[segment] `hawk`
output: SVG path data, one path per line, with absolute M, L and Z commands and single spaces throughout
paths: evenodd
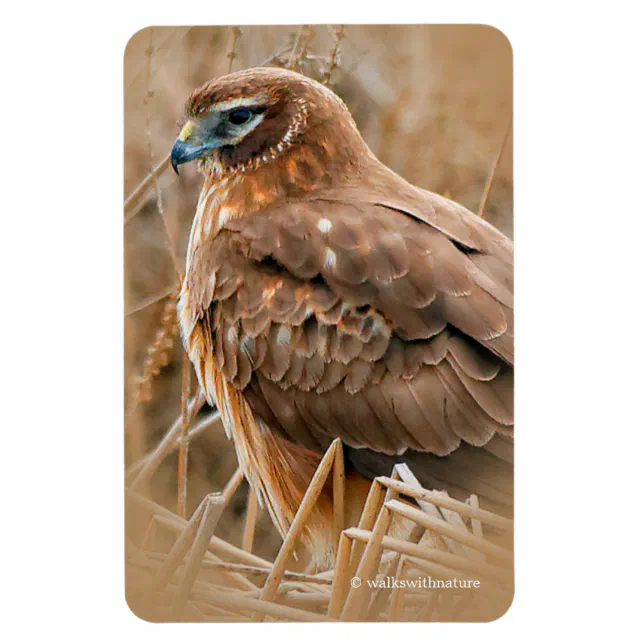
M 185 275 L 177 306 L 184 344 L 209 403 L 221 409 L 224 426 L 249 481 L 282 534 L 288 529 L 322 455 L 337 436 L 344 442 L 347 473 L 347 500 L 364 500 L 364 490 L 372 477 L 390 474 L 394 463 L 406 462 L 423 485 L 462 497 L 476 492 L 486 508 L 504 512 L 512 505 L 513 391 L 513 244 L 503 234 L 459 204 L 410 184 L 378 160 L 362 138 L 347 107 L 333 91 L 309 78 L 284 69 L 255 68 L 217 78 L 196 90 L 188 100 L 186 122 L 170 153 L 173 168 L 195 159 L 204 179 L 188 244 Z M 308 529 L 309 546 L 320 557 L 333 548 L 330 498 L 321 497 Z

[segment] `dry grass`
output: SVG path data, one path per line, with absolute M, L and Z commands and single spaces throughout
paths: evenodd
M 487 621 L 504 614 L 513 597 L 512 549 L 497 542 L 511 543 L 512 521 L 479 508 L 475 496 L 465 503 L 450 498 L 447 494 L 423 489 L 406 466 L 395 466 L 392 476 L 375 478 L 357 527 L 342 530 L 334 563 L 329 569 L 307 574 L 286 569 L 301 531 L 328 476 L 333 476 L 334 495 L 345 495 L 341 477 L 334 476 L 341 444 L 337 438 L 324 456 L 274 561 L 266 560 L 213 535 L 231 493 L 206 495 L 189 522 L 129 488 L 127 496 L 127 508 L 148 523 L 140 542 L 127 539 L 128 597 L 131 608 L 150 621 L 196 620 L 201 621 L 257 621 L 272 620 L 303 621 Z M 400 516 L 408 520 L 405 538 L 390 535 L 393 520 Z M 159 549 L 160 531 L 166 532 L 172 547 Z M 429 588 L 418 583 L 430 578 L 444 587 Z M 483 536 L 483 525 L 496 531 L 494 541 Z M 417 587 L 398 587 L 391 580 L 416 582 Z M 229 486 L 242 477 L 236 473 Z M 359 587 L 351 580 L 363 580 Z M 372 589 L 367 580 L 377 583 Z
M 239 473 L 232 445 L 226 441 L 217 415 L 194 389 L 176 332 L 175 297 L 200 179 L 190 170 L 177 179 L 168 171 L 168 155 L 188 92 L 213 76 L 259 64 L 290 67 L 332 86 L 346 100 L 366 140 L 382 160 L 415 184 L 445 194 L 477 211 L 508 234 L 512 234 L 511 51 L 503 36 L 487 27 L 346 27 L 304 26 L 300 27 L 153 28 L 135 34 L 125 55 L 125 180 L 126 344 L 125 348 L 127 501 L 127 589 L 130 606 L 146 619 L 217 621 L 355 619 L 410 620 L 490 619 L 502 613 L 511 595 L 511 569 L 498 543 L 498 532 L 511 535 L 511 525 L 479 508 L 475 496 L 466 505 L 431 491 L 420 491 L 412 473 L 403 468 L 375 481 L 359 524 L 344 531 L 341 450 L 332 447 L 309 493 L 311 499 L 327 474 L 333 478 L 338 556 L 330 571 L 306 571 L 308 559 L 297 537 L 310 505 L 305 503 L 284 542 Z M 476 591 L 351 589 L 347 582 L 356 571 L 364 577 L 476 576 L 486 588 Z M 391 526 L 401 515 L 408 530 L 404 538 Z M 485 539 L 490 525 L 495 539 Z

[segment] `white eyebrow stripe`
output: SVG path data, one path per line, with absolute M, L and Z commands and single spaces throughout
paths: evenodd
M 229 101 L 217 103 L 213 105 L 209 108 L 209 111 L 223 112 L 240 107 L 249 107 L 256 106 L 263 103 L 265 97 L 261 96 L 255 96 L 253 97 L 243 97 L 229 100 Z

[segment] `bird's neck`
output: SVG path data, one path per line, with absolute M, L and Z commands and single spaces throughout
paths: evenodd
M 257 212 L 276 205 L 281 201 L 309 198 L 317 192 L 321 193 L 350 176 L 362 174 L 364 164 L 358 156 L 347 154 L 352 148 L 327 138 L 320 138 L 319 143 L 296 146 L 278 158 L 263 164 L 251 171 L 225 173 L 215 166 L 204 172 L 205 178 L 198 204 L 190 238 L 188 259 L 199 246 L 216 236 L 228 220 L 251 216 Z

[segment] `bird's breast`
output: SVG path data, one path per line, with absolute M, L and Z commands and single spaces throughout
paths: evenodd
M 229 199 L 231 189 L 234 184 L 229 180 L 224 179 L 216 182 L 210 182 L 206 181 L 200 194 L 189 238 L 186 261 L 186 273 L 187 275 L 196 250 L 210 239 L 216 237 L 227 219 L 241 215 L 238 206 Z

